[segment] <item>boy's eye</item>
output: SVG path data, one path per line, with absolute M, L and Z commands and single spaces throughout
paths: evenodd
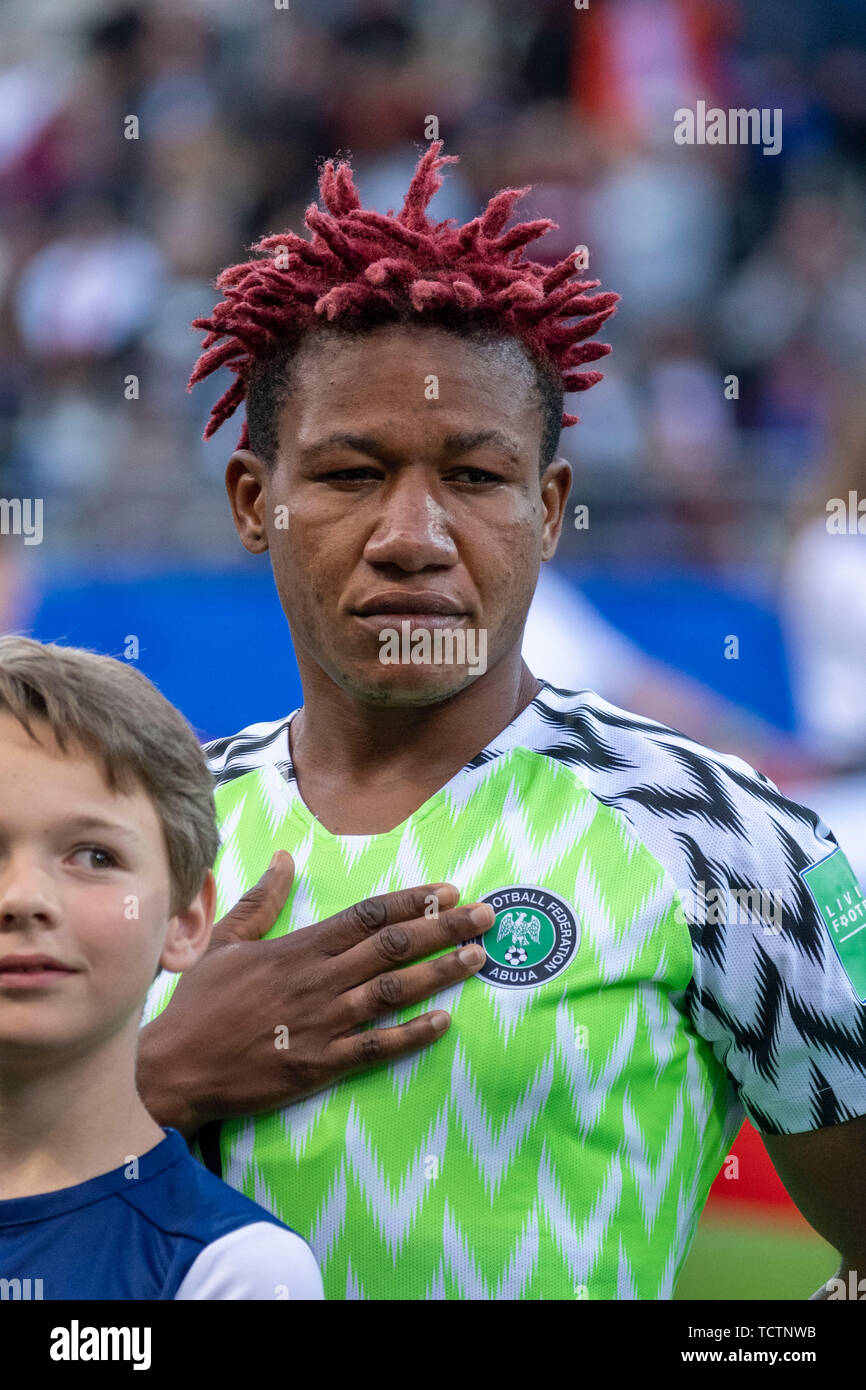
M 108 868 L 117 866 L 118 861 L 112 852 L 97 846 L 86 846 L 75 851 L 75 856 L 83 855 L 89 857 L 91 861 L 98 860 L 102 862 L 92 862 L 86 867 L 95 868 Z

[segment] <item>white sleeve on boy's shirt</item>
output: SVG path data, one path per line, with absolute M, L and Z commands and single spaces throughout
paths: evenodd
M 324 1300 L 321 1274 L 312 1251 L 305 1241 L 295 1233 L 269 1222 L 255 1222 L 230 1232 L 207 1245 L 191 1265 L 175 1296 L 175 1300 L 258 1300 L 275 1301 Z

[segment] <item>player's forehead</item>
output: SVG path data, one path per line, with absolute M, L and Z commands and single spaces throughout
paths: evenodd
M 541 414 L 533 367 L 520 343 L 510 338 L 464 338 L 443 329 L 390 325 L 360 334 L 326 332 L 307 335 L 293 366 L 290 392 L 280 414 L 280 439 L 299 449 L 315 448 L 326 440 L 368 435 L 384 438 L 423 437 L 426 445 L 450 452 L 462 439 L 485 438 L 520 457 L 537 458 Z

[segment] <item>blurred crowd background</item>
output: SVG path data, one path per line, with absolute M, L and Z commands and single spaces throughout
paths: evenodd
M 234 421 L 205 446 L 201 427 L 225 379 L 184 391 L 199 342 L 188 323 L 214 304 L 213 277 L 262 234 L 300 227 L 323 156 L 350 152 L 365 202 L 382 210 L 399 205 L 431 118 L 460 160 L 433 206 L 439 215 L 468 219 L 499 186 L 533 184 L 524 215 L 548 215 L 561 225 L 541 246 L 551 260 L 585 243 L 592 274 L 622 295 L 603 387 L 569 403 L 583 422 L 563 434 L 562 449 L 577 467 L 573 503 L 589 507 L 589 527 L 567 526 L 556 565 L 567 586 L 543 586 L 530 637 L 540 670 L 563 683 L 593 685 L 619 703 L 635 702 L 704 738 L 721 729 L 733 751 L 765 756 L 781 775 L 843 774 L 866 766 L 866 565 L 863 536 L 827 531 L 827 499 L 866 495 L 866 10 L 858 1 L 608 0 L 578 11 L 568 0 L 288 0 L 240 7 L 227 1 L 6 0 L 0 18 L 0 494 L 45 499 L 46 538 L 39 550 L 0 536 L 0 619 L 14 626 L 76 566 L 117 577 L 118 565 L 250 572 L 225 506 L 221 474 L 238 430 Z M 675 145 L 674 110 L 700 100 L 709 106 L 781 109 L 782 151 L 768 156 L 760 145 Z
M 321 0 L 240 6 L 213 0 L 120 5 L 103 0 L 5 2 L 0 13 L 0 194 L 2 198 L 0 383 L 5 477 L 64 499 L 52 545 L 114 551 L 121 535 L 141 550 L 225 555 L 226 530 L 217 488 L 227 442 L 198 443 L 208 401 L 183 394 L 195 346 L 187 321 L 212 305 L 212 276 L 264 232 L 300 226 L 322 155 L 351 151 L 366 202 L 376 207 L 398 206 L 424 136 L 424 116 L 435 114 L 448 150 L 461 156 L 435 206 L 440 214 L 468 218 L 501 185 L 535 184 L 528 209 L 561 223 L 544 248 L 551 259 L 585 241 L 592 272 L 624 295 L 606 388 L 581 402 L 584 425 L 564 436 L 564 448 L 578 460 L 598 516 L 579 544 L 586 558 L 673 554 L 715 567 L 770 566 L 784 543 L 784 507 L 816 479 L 831 447 L 839 397 L 848 397 L 866 356 L 866 247 L 863 222 L 866 163 L 866 11 L 860 3 L 720 3 L 714 0 L 607 0 L 578 13 L 567 0 Z M 709 106 L 782 108 L 783 150 L 673 144 L 673 111 L 700 98 Z M 141 400 L 128 409 L 122 381 L 132 371 L 141 378 Z M 739 400 L 727 401 L 720 384 L 729 372 L 739 377 Z M 138 139 L 123 138 L 129 114 L 139 119 Z
M 449 153 L 459 154 L 433 211 L 466 220 L 502 185 L 534 185 L 521 216 L 550 216 L 561 225 L 535 252 L 554 259 L 585 243 L 591 273 L 624 297 L 606 333 L 614 348 L 603 385 L 567 403 L 583 422 L 563 434 L 562 450 L 577 469 L 572 504 L 589 506 L 589 527 L 567 525 L 553 574 L 546 574 L 526 638 L 531 667 L 560 685 L 585 686 L 751 760 L 827 818 L 862 874 L 866 866 L 866 518 L 857 532 L 857 502 L 866 495 L 866 9 L 860 0 L 597 0 L 581 11 L 568 0 L 260 0 L 178 0 L 130 5 L 101 0 L 4 0 L 0 19 L 0 497 L 44 498 L 44 543 L 0 535 L 0 626 L 122 654 L 128 634 L 140 637 L 142 665 L 207 737 L 285 713 L 297 702 L 294 669 L 265 561 L 255 566 L 235 538 L 221 478 L 241 420 L 202 444 L 203 424 L 226 379 L 184 391 L 200 340 L 188 323 L 214 305 L 213 277 L 265 233 L 301 228 L 321 157 L 350 152 L 366 205 L 398 208 L 433 116 Z M 675 144 L 674 111 L 701 100 L 709 107 L 782 109 L 782 147 Z M 855 497 L 846 535 L 828 531 L 828 499 Z
M 542 247 L 550 259 L 587 244 L 591 273 L 622 294 L 604 385 L 576 402 L 583 423 L 564 433 L 562 448 L 578 469 L 573 502 L 589 506 L 589 528 L 567 527 L 558 559 L 586 624 L 581 662 L 552 673 L 565 683 L 595 685 L 621 704 L 637 692 L 658 713 L 705 738 L 720 719 L 731 747 L 796 772 L 803 757 L 834 772 L 866 764 L 866 702 L 859 698 L 866 634 L 863 538 L 827 537 L 826 499 L 866 488 L 866 216 L 866 9 L 856 0 L 787 4 L 780 0 L 606 0 L 579 11 L 567 0 L 290 0 L 242 6 L 219 0 L 119 4 L 109 0 L 5 0 L 0 26 L 0 495 L 45 498 L 47 537 L 38 552 L 0 536 L 0 619 L 20 623 L 49 569 L 85 561 L 116 574 L 117 562 L 245 569 L 223 494 L 222 471 L 238 430 L 234 421 L 205 446 L 201 427 L 225 380 L 184 391 L 199 340 L 188 323 L 214 304 L 213 277 L 262 234 L 300 227 L 323 155 L 351 152 L 365 202 L 382 210 L 399 205 L 432 115 L 449 151 L 461 155 L 434 206 L 439 215 L 468 219 L 499 186 L 534 184 L 525 211 L 561 224 Z M 782 109 L 783 147 L 675 145 L 673 111 L 701 100 L 709 106 Z M 728 635 L 739 636 L 739 656 L 723 655 Z M 544 650 L 562 652 L 543 624 Z

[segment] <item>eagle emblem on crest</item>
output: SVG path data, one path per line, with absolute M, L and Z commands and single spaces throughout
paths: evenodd
M 504 915 L 499 925 L 497 940 L 501 940 L 510 934 L 514 946 L 525 947 L 528 941 L 539 944 L 541 929 L 541 923 L 536 915 L 532 914 L 528 922 L 526 912 L 520 911 L 516 914 L 510 911 Z

